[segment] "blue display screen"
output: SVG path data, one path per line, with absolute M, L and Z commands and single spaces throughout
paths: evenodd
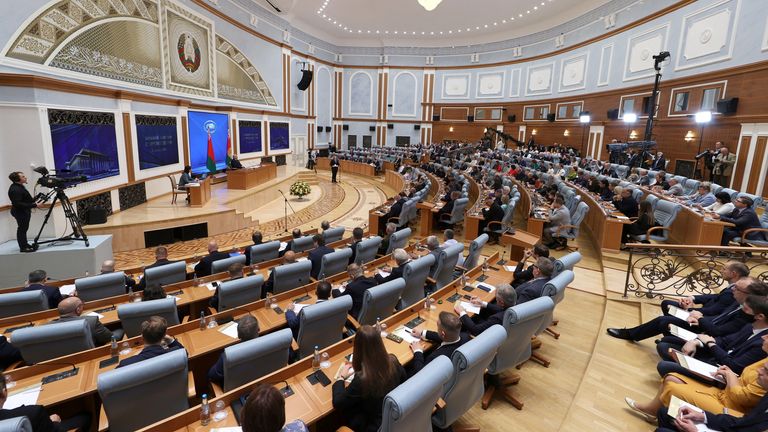
M 262 123 L 259 121 L 247 121 L 243 120 L 238 122 L 239 136 L 239 147 L 240 153 L 244 153 L 261 152 L 263 148 L 262 127 Z
M 88 181 L 119 175 L 120 171 L 117 150 L 117 144 L 114 113 L 54 110 L 48 110 L 55 167 L 60 175 L 85 176 Z
M 222 114 L 205 112 L 189 111 L 188 116 L 189 147 L 190 163 L 193 172 L 208 172 L 206 165 L 208 154 L 208 137 L 210 132 L 213 152 L 217 170 L 224 169 L 226 164 L 227 140 L 229 128 L 229 118 L 227 114 Z
M 269 123 L 270 131 L 270 150 L 285 150 L 290 148 L 289 137 L 289 123 Z
M 139 159 L 139 166 L 140 170 L 149 169 L 178 163 L 179 159 L 176 117 L 147 116 L 136 115 L 137 147 Z

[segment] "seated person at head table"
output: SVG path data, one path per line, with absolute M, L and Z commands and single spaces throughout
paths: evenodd
M 383 220 L 387 222 L 392 218 L 399 218 L 403 206 L 407 200 L 407 195 L 405 192 L 401 192 L 393 198 L 394 201 L 389 210 L 384 216 Z
M 498 202 L 492 196 L 485 199 L 485 208 L 482 210 L 483 220 L 479 221 L 479 231 L 480 233 L 484 232 L 491 222 L 501 222 L 505 213 Z M 489 233 L 491 239 L 490 243 L 498 242 L 498 234 L 494 233 Z
M 347 270 L 349 281 L 341 288 L 332 290 L 332 296 L 335 298 L 345 295 L 349 295 L 353 301 L 353 306 L 349 313 L 352 317 L 357 318 L 362 308 L 365 293 L 368 289 L 377 285 L 376 279 L 365 277 L 362 267 L 354 263 L 348 265 Z
M 646 402 L 638 402 L 626 396 L 625 401 L 633 411 L 648 419 L 654 419 L 659 410 L 670 404 L 671 397 L 674 396 L 688 403 L 707 411 L 721 413 L 725 412 L 740 417 L 747 413 L 759 403 L 766 393 L 766 388 L 760 385 L 760 375 L 768 375 L 768 362 L 763 358 L 746 367 L 740 375 L 736 373 L 727 366 L 719 366 L 716 375 L 725 382 L 725 388 L 716 387 L 714 382 L 704 383 L 676 373 L 672 373 L 665 375 L 654 398 Z M 763 353 L 768 353 L 768 336 L 763 336 L 760 340 Z
M 184 348 L 176 339 L 166 334 L 168 325 L 164 317 L 153 316 L 148 320 L 143 322 L 141 326 L 142 339 L 144 347 L 141 352 L 134 356 L 121 360 L 117 367 L 118 368 L 138 363 L 145 360 L 153 358 L 171 351 Z
M 551 260 L 549 248 L 540 242 L 535 244 L 533 248 L 524 251 L 523 259 L 518 262 L 513 273 L 513 280 L 510 282 L 513 287 L 517 287 L 523 283 L 533 279 L 533 269 L 538 258 L 543 257 Z M 533 259 L 535 263 L 525 268 L 525 265 L 529 259 Z
M 696 193 L 689 195 L 681 197 L 686 200 L 685 204 L 691 206 L 695 206 L 706 207 L 711 205 L 715 203 L 716 199 L 715 195 L 711 193 L 711 184 L 708 182 L 702 182 L 698 187 Z
M 717 293 L 703 294 L 685 297 L 675 300 L 666 300 L 662 301 L 661 306 L 662 312 L 666 315 L 670 314 L 669 307 L 674 306 L 687 311 L 697 319 L 705 315 L 716 315 L 721 313 L 736 303 L 733 293 L 734 284 L 741 279 L 749 276 L 750 270 L 747 265 L 739 261 L 729 261 L 723 266 L 722 277 L 729 285 L 724 288 Z M 701 305 L 699 308 L 694 305 Z
M 626 340 L 639 341 L 662 334 L 669 334 L 669 325 L 673 324 L 684 329 L 713 336 L 724 336 L 737 331 L 754 320 L 753 317 L 743 311 L 741 305 L 745 302 L 748 295 L 768 295 L 768 285 L 751 277 L 745 277 L 734 284 L 733 293 L 736 303 L 718 315 L 706 315 L 701 317 L 691 316 L 684 320 L 674 316 L 662 315 L 633 328 L 608 328 L 607 333 L 613 337 Z
M 666 179 L 666 171 L 658 171 L 655 176 L 653 184 L 651 182 L 652 189 L 657 191 L 662 190 L 666 191 L 670 188 L 670 184 Z
M 762 229 L 760 221 L 755 211 L 752 207 L 754 203 L 751 197 L 743 196 L 734 199 L 734 204 L 735 208 L 730 215 L 711 214 L 714 219 L 733 224 L 734 226 L 724 227 L 721 243 L 722 246 L 728 246 L 732 240 L 743 235 L 746 230 L 755 228 Z M 758 231 L 750 233 L 746 235 L 746 240 L 766 240 L 765 232 Z
M 308 258 L 311 262 L 312 266 L 310 272 L 310 276 L 316 280 L 333 275 L 320 275 L 320 271 L 322 263 L 322 257 L 335 251 L 331 248 L 325 245 L 325 240 L 321 234 L 315 234 L 313 237 L 314 248 L 308 253 Z
M 100 274 L 107 274 L 115 272 L 115 261 L 110 259 L 103 262 L 101 266 L 101 270 Z M 126 274 L 125 279 L 126 293 L 130 291 L 135 291 L 137 287 L 136 281 L 132 278 Z
M 541 296 L 542 289 L 550 279 L 552 274 L 554 271 L 554 262 L 548 258 L 543 257 L 539 257 L 536 262 L 537 263 L 531 265 L 533 278 L 515 288 L 517 295 L 516 304 L 521 304 L 531 300 L 533 300 Z
M 207 248 L 209 254 L 202 258 L 194 268 L 195 274 L 198 277 L 204 277 L 212 274 L 212 263 L 216 261 L 229 258 L 230 254 L 218 251 L 218 244 L 216 240 L 209 240 Z
M 454 205 L 456 200 L 460 198 L 462 192 L 456 191 L 451 191 L 449 197 L 445 202 L 444 206 L 439 210 L 437 215 L 438 219 L 444 214 L 449 214 L 453 211 Z
M 298 335 L 300 326 L 300 320 L 299 316 L 300 312 L 296 312 L 297 307 L 294 303 L 290 303 L 285 312 L 286 321 L 293 334 L 294 340 L 298 339 Z M 332 288 L 330 283 L 326 281 L 322 281 L 317 283 L 315 294 L 317 299 L 315 304 L 327 301 L 330 297 Z
M 243 342 L 255 339 L 259 336 L 259 325 L 257 319 L 249 314 L 237 319 L 237 332 L 238 342 Z M 223 386 L 224 380 L 224 355 L 222 353 L 216 363 L 208 370 L 208 378 L 210 382 Z
M 437 332 L 433 331 L 416 328 L 411 332 L 413 336 L 422 340 L 434 343 L 437 346 L 425 357 L 423 344 L 418 341 L 412 343 L 410 347 L 414 354 L 413 361 L 407 369 L 409 376 L 412 376 L 419 372 L 422 368 L 440 355 L 444 355 L 450 359 L 455 350 L 465 343 L 470 340 L 469 334 L 461 331 L 462 327 L 460 319 L 454 314 L 443 310 L 439 315 L 437 323 Z
M 195 179 L 192 177 L 191 170 L 191 166 L 185 166 L 178 183 L 178 189 L 186 189 L 188 184 L 197 183 Z
M 430 277 L 434 278 L 438 265 L 438 261 L 440 254 L 443 250 L 437 237 L 438 236 L 431 235 L 426 238 L 425 243 L 430 255 L 433 255 L 435 259 L 434 264 L 430 267 L 429 276 Z
M 353 229 L 351 242 L 349 245 L 352 251 L 352 255 L 350 256 L 349 263 L 350 264 L 354 263 L 356 259 L 357 249 L 358 245 L 363 241 L 364 232 L 362 228 L 357 227 Z
M 352 362 L 344 365 L 332 387 L 332 402 L 334 409 L 344 417 L 346 425 L 356 432 L 377 432 L 382 422 L 382 409 L 384 397 L 391 391 L 407 379 L 407 375 L 403 367 L 394 355 L 387 353 L 380 331 L 369 325 L 360 326 L 355 336 Z M 354 375 L 351 382 L 347 387 L 345 381 Z
M 384 272 L 391 273 L 385 277 L 377 272 L 374 277 L 378 284 L 380 284 L 403 277 L 405 266 L 411 261 L 411 257 L 405 249 L 395 249 L 392 254 L 392 257 L 398 266 L 393 268 L 387 265 L 381 270 Z
M 473 336 L 477 336 L 485 330 L 496 324 L 502 324 L 504 315 L 507 308 L 514 306 L 517 302 L 517 294 L 514 288 L 508 284 L 497 285 L 495 302 L 488 303 L 481 300 L 474 296 L 471 300 L 472 304 L 481 308 L 480 313 L 470 318 L 467 314 L 466 310 L 461 306 L 460 302 L 456 302 L 454 306 L 454 311 L 459 315 L 463 329 Z
M 601 201 L 612 201 L 614 196 L 614 190 L 607 179 L 598 180 L 600 185 L 599 193 L 599 197 Z
M 85 432 L 89 430 L 91 420 L 91 416 L 87 413 L 83 413 L 64 420 L 57 414 L 49 415 L 47 409 L 42 405 L 23 405 L 19 407 L 11 409 L 7 409 L 3 408 L 9 398 L 6 381 L 7 377 L 0 372 L 0 420 L 6 420 L 21 417 L 27 417 L 31 425 L 33 432 L 61 432 L 72 431 Z
M 266 282 L 264 283 L 262 291 L 262 298 L 266 298 L 267 294 L 274 292 L 274 268 L 273 268 Z M 281 265 L 292 264 L 298 262 L 296 258 L 296 254 L 292 251 L 288 250 L 282 257 Z
M 279 256 L 281 257 L 285 255 L 288 251 L 292 251 L 292 247 L 293 243 L 294 240 L 302 237 L 302 233 L 300 229 L 296 228 L 295 227 L 292 231 L 291 236 L 292 234 L 292 239 L 287 242 L 286 243 L 286 247 L 283 249 L 279 251 Z
M 226 281 L 230 281 L 243 278 L 244 274 L 244 265 L 241 263 L 232 263 L 228 268 L 229 279 Z M 218 308 L 219 306 L 219 286 L 217 286 L 214 294 L 209 301 L 209 305 L 213 308 L 220 312 Z
M 58 304 L 64 297 L 61 293 L 58 287 L 54 287 L 45 285 L 48 280 L 47 273 L 43 270 L 35 270 L 29 273 L 27 283 L 25 287 L 20 291 L 29 291 L 42 290 L 45 294 L 48 300 L 48 305 L 49 309 L 53 309 L 57 308 Z
M 122 339 L 123 334 L 122 330 L 114 334 L 102 324 L 97 316 L 82 316 L 83 308 L 83 301 L 76 297 L 68 297 L 60 302 L 58 306 L 59 318 L 52 320 L 52 323 L 73 321 L 78 320 L 86 320 L 89 326 L 93 342 L 96 347 L 110 343 L 113 336 L 118 339 Z
M 308 432 L 307 426 L 300 420 L 296 420 L 286 423 L 285 400 L 282 394 L 274 385 L 263 383 L 258 385 L 248 396 L 241 413 L 241 424 L 242 432 Z
M 617 210 L 629 218 L 634 218 L 638 216 L 639 205 L 633 196 L 633 190 L 629 188 L 623 188 L 620 194 L 614 197 L 613 203 Z
M 162 266 L 167 264 L 171 264 L 175 262 L 168 260 L 168 251 L 166 247 L 160 246 L 155 249 L 155 253 L 156 261 L 143 269 L 145 271 L 148 269 Z M 137 290 L 144 290 L 146 286 L 146 281 L 144 277 L 141 277 L 136 287 Z
M 261 231 L 254 231 L 252 234 L 252 240 L 253 244 L 246 247 L 244 251 L 244 256 L 245 254 L 246 260 L 245 265 L 250 267 L 251 263 L 251 254 L 253 246 L 259 245 L 263 243 L 263 236 Z
M 703 206 L 695 204 L 694 207 L 698 208 L 705 212 L 710 213 L 716 213 L 722 216 L 731 214 L 735 208 L 731 198 L 731 195 L 726 192 L 720 192 L 715 195 L 715 202 L 708 206 Z
M 230 159 L 229 168 L 232 169 L 242 169 L 243 167 L 242 163 L 239 161 L 237 155 L 233 155 L 231 161 Z
M 622 228 L 622 244 L 630 243 L 634 242 L 631 236 L 636 235 L 645 235 L 650 228 L 656 225 L 653 209 L 653 205 L 648 201 L 642 201 L 639 205 L 639 212 L 636 220 L 635 220 L 630 224 L 624 224 Z

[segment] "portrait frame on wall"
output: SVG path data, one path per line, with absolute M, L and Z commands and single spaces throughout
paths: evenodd
M 163 59 L 165 74 L 165 84 L 168 89 L 178 92 L 202 96 L 214 96 L 215 64 L 213 38 L 214 32 L 213 23 L 202 17 L 168 0 L 164 0 L 162 12 L 163 23 L 162 28 L 162 39 Z

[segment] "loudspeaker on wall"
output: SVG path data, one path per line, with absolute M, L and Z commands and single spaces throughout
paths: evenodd
M 717 112 L 721 114 L 732 114 L 737 112 L 739 98 L 731 98 L 729 99 L 722 99 L 717 102 Z
M 550 122 L 554 122 L 556 117 L 554 113 L 549 113 L 547 116 L 547 120 Z
M 301 73 L 302 73 L 302 77 L 298 84 L 297 83 L 297 88 L 302 91 L 306 91 L 309 86 L 312 80 L 313 76 L 313 72 L 308 70 L 302 70 Z
M 618 108 L 614 108 L 607 111 L 607 116 L 609 120 L 617 120 L 619 116 L 619 110 Z

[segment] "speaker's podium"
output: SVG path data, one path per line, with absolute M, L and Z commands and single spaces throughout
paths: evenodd
M 211 199 L 211 177 L 208 177 L 196 183 L 191 183 L 186 185 L 189 191 L 190 199 L 190 207 L 202 207 Z

